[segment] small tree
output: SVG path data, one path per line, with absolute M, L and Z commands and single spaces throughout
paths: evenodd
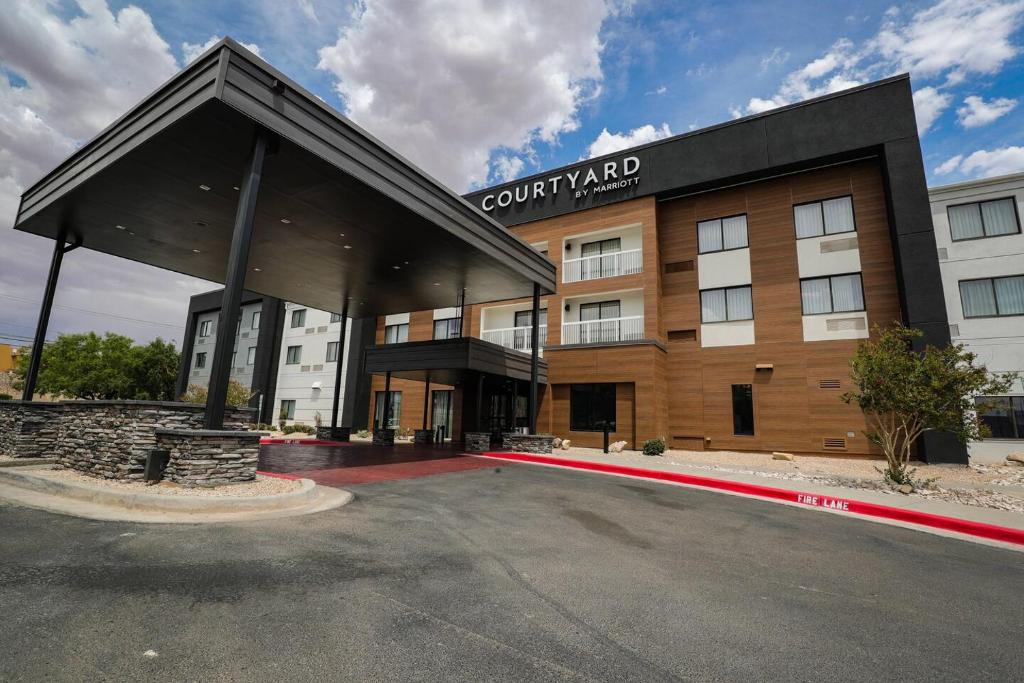
M 887 461 L 883 474 L 887 480 L 896 484 L 913 484 L 913 470 L 907 470 L 913 445 L 924 431 L 938 430 L 952 433 L 964 444 L 986 436 L 987 427 L 978 420 L 973 397 L 1005 393 L 1015 379 L 1015 374 L 990 374 L 962 344 L 952 344 L 941 349 L 928 345 L 921 353 L 912 348 L 913 340 L 922 336 L 921 331 L 897 325 L 883 330 L 876 326 L 872 339 L 861 342 L 850 364 L 852 379 L 858 390 L 842 395 L 842 401 L 857 404 L 865 414 L 869 425 L 868 438 L 882 449 Z
M 235 379 L 229 379 L 227 394 L 225 405 L 232 407 L 241 407 L 246 406 L 254 393 Z M 191 384 L 185 393 L 180 398 L 181 401 L 190 403 L 205 404 L 208 398 L 208 387 L 195 384 Z

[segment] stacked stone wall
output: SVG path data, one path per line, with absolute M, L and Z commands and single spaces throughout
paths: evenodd
M 550 436 L 543 436 L 516 434 L 509 433 L 503 435 L 503 447 L 507 450 L 519 452 L 539 454 L 551 454 L 553 451 L 553 445 L 554 437 Z
M 259 451 L 259 440 L 263 433 L 253 432 L 195 430 L 170 430 L 156 429 L 155 436 L 157 447 L 169 451 L 169 462 L 164 471 L 164 479 L 188 487 L 213 486 L 255 480 Z
M 62 408 L 60 403 L 37 402 L 0 401 L 0 454 L 18 458 L 42 458 L 55 457 L 59 438 L 59 419 Z

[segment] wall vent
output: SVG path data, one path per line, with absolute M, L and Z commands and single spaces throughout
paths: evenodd
M 245 339 L 249 338 L 249 332 L 242 332 L 240 335 L 241 338 Z
M 820 245 L 820 254 L 851 250 L 858 249 L 858 241 L 856 237 L 847 238 L 821 242 Z
M 324 367 L 322 364 L 318 364 L 313 366 L 313 371 L 322 371 Z
M 823 449 L 828 450 L 846 450 L 846 438 L 829 438 L 827 437 L 822 440 Z
M 310 370 L 310 366 L 308 365 L 302 365 L 304 366 L 300 366 L 300 372 L 309 372 Z
M 839 379 L 821 379 L 818 384 L 820 389 L 841 389 L 841 383 Z
M 938 248 L 938 258 L 941 260 L 948 260 L 948 248 Z
M 672 330 L 668 332 L 668 341 L 696 341 L 696 329 L 690 329 L 688 330 Z
M 689 260 L 683 261 L 664 263 L 664 273 L 670 273 L 694 271 L 695 265 L 693 260 Z
M 206 343 L 206 339 L 204 338 L 200 338 L 195 342 L 198 344 L 204 344 Z
M 959 337 L 960 333 L 958 324 L 952 324 L 949 326 L 950 330 L 950 336 L 955 338 Z
M 200 375 L 200 370 L 193 370 L 192 374 L 193 376 L 197 376 Z
M 838 331 L 861 330 L 866 330 L 866 320 L 860 316 L 855 318 L 840 318 L 830 319 L 826 321 L 826 330 L 832 332 Z
M 305 334 L 311 334 L 315 333 L 315 328 L 311 328 L 313 327 L 309 328 L 305 328 Z
M 328 326 L 318 326 L 317 331 L 319 333 L 323 333 L 328 331 Z

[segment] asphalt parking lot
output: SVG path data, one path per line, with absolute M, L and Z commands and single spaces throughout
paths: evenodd
M 1023 668 L 1024 554 L 884 525 L 717 494 L 619 478 L 503 463 L 495 467 L 351 486 L 357 501 L 336 511 L 270 522 L 188 526 L 95 522 L 0 504 L 0 680 L 427 680 L 1019 680 Z

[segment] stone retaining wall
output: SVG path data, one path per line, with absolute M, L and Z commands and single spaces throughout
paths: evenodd
M 196 429 L 201 427 L 205 409 L 202 405 L 173 402 L 125 401 L 64 401 L 55 403 L 0 402 L 0 448 L 15 450 L 8 454 L 17 457 L 56 457 L 60 466 L 94 476 L 115 479 L 142 479 L 146 456 L 156 445 L 155 430 L 160 429 Z M 225 416 L 225 429 L 231 431 L 247 430 L 255 418 L 255 410 L 248 408 L 228 409 Z
M 434 430 L 429 430 L 416 429 L 414 433 L 413 443 L 418 444 L 434 444 Z
M 316 438 L 320 440 L 331 440 L 335 441 L 346 442 L 350 440 L 351 430 L 349 427 L 338 427 L 333 429 L 329 426 L 322 426 L 317 428 L 316 433 Z
M 551 454 L 553 451 L 553 446 L 554 436 L 549 436 L 527 435 L 510 433 L 503 435 L 503 447 L 508 450 L 520 452 L 539 454 Z
M 267 433 L 259 432 L 244 432 L 225 430 L 177 430 L 155 429 L 154 434 L 157 448 L 169 451 L 170 458 L 164 473 L 164 479 L 188 487 L 211 486 L 255 480 L 259 451 L 259 439 Z
M 374 429 L 372 439 L 372 445 L 393 446 L 395 442 L 395 429 Z
M 464 435 L 464 447 L 467 452 L 484 452 L 490 450 L 490 433 L 486 432 L 466 432 Z

